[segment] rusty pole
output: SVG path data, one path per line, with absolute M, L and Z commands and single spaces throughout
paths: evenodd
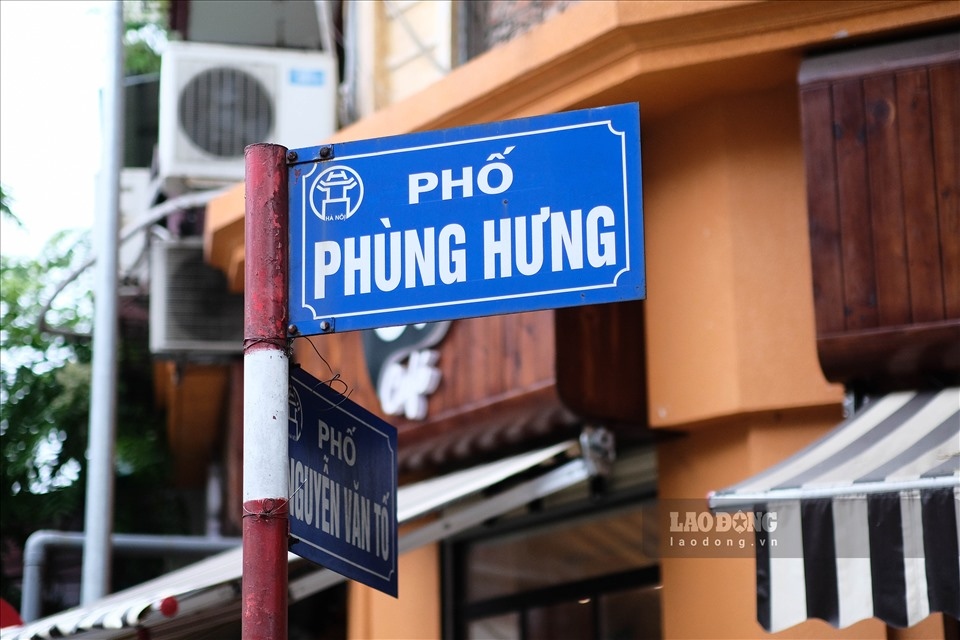
M 242 628 L 242 640 L 273 640 L 287 638 L 288 570 L 288 379 L 289 371 L 287 338 L 288 218 L 288 188 L 286 166 L 286 148 L 272 144 L 255 144 L 245 149 L 245 247 L 244 376 Z

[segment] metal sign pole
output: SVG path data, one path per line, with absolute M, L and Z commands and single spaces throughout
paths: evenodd
M 245 247 L 243 499 L 242 640 L 273 640 L 287 637 L 288 569 L 288 403 L 289 367 L 287 350 L 288 284 L 288 190 L 285 146 L 257 143 L 245 149 Z
M 118 367 L 118 243 L 120 174 L 123 157 L 123 68 L 124 64 L 122 3 L 115 3 L 109 13 L 110 71 L 103 95 L 103 165 L 101 170 L 95 229 L 95 246 L 98 256 L 96 274 L 89 426 L 89 459 L 87 467 L 87 480 L 81 586 L 81 602 L 87 605 L 110 593 L 112 561 L 110 538 L 113 530 L 115 485 L 114 459 L 115 455 Z

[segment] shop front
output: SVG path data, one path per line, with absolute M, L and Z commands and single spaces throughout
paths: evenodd
M 556 637 L 560 630 L 577 630 L 577 637 L 625 637 L 718 638 L 760 637 L 755 553 L 705 553 L 670 547 L 669 514 L 709 514 L 706 495 L 772 466 L 828 432 L 841 421 L 845 387 L 856 381 L 825 368 L 824 343 L 837 338 L 824 332 L 821 229 L 808 209 L 810 130 L 801 116 L 800 65 L 811 54 L 949 30 L 959 17 L 950 3 L 685 3 L 588 3 L 573 6 L 539 27 L 471 61 L 412 97 L 393 104 L 336 133 L 331 143 L 626 102 L 640 103 L 648 296 L 646 301 L 454 321 L 427 354 L 398 361 L 401 367 L 426 366 L 431 373 L 419 414 L 384 416 L 399 427 L 401 483 L 574 436 L 585 425 L 606 427 L 616 436 L 618 461 L 611 476 L 533 503 L 413 555 L 397 601 L 351 584 L 348 597 L 350 637 Z M 297 358 L 319 378 L 343 380 L 353 399 L 368 407 L 385 407 L 365 357 L 371 338 L 349 333 L 295 341 Z M 949 637 L 955 623 L 935 612 L 896 632 L 872 616 L 838 630 L 806 610 L 791 622 L 790 637 Z M 212 204 L 214 224 L 206 231 L 227 272 L 242 260 L 242 246 L 217 245 L 242 214 L 241 189 Z M 956 308 L 951 306 L 933 330 L 948 338 L 956 333 Z M 948 357 L 942 373 L 956 375 L 955 362 Z

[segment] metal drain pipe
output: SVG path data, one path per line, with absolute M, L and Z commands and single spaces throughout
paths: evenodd
M 85 539 L 84 533 L 47 530 L 38 530 L 29 536 L 24 547 L 24 565 L 22 585 L 21 618 L 26 622 L 32 622 L 40 617 L 44 567 L 48 548 L 83 548 Z M 224 537 L 135 534 L 112 534 L 110 538 L 112 549 L 126 554 L 189 555 L 209 555 L 241 546 L 241 539 Z

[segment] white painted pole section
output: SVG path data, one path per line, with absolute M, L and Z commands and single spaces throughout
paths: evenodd
M 288 496 L 288 438 L 264 437 L 276 431 L 273 426 L 278 425 L 285 430 L 288 423 L 288 391 L 289 379 L 288 358 L 283 350 L 259 350 L 248 352 L 244 357 L 244 448 L 243 501 Z M 272 425 L 268 431 L 265 425 Z
M 103 94 L 103 160 L 95 228 L 95 249 L 99 255 L 95 279 L 95 301 L 93 335 L 93 348 L 85 516 L 81 587 L 81 604 L 88 604 L 106 595 L 110 589 L 111 557 L 110 539 L 113 527 L 114 477 L 114 462 L 117 390 L 118 295 L 119 182 L 123 145 L 123 90 L 122 77 L 124 64 L 122 2 L 116 2 L 109 13 L 108 56 L 111 66 Z

